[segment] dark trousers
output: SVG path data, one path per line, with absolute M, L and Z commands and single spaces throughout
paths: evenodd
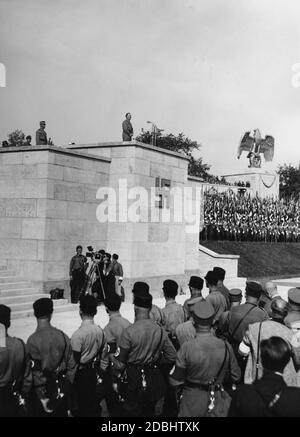
M 152 368 L 144 368 L 147 382 L 147 389 L 143 391 L 141 372 L 139 366 L 130 365 L 127 369 L 128 383 L 125 397 L 125 401 L 123 405 L 124 411 L 124 416 L 129 417 L 140 417 L 159 416 L 162 412 L 163 402 L 166 386 L 163 375 L 158 367 Z
M 50 408 L 55 410 L 51 413 L 49 413 L 45 412 L 39 399 L 35 393 L 36 392 L 32 392 L 30 395 L 29 400 L 28 416 L 33 417 L 67 417 L 68 415 L 67 413 L 68 409 L 67 400 L 65 399 L 61 402 L 59 406 L 58 406 L 54 408 L 53 406 L 51 402 L 48 404 Z
M 113 382 L 110 371 L 108 372 L 105 379 L 105 399 L 108 411 L 110 417 L 122 417 L 124 416 L 124 412 L 122 403 L 119 401 L 118 396 L 115 392 L 112 387 Z
M 78 409 L 75 415 L 79 417 L 101 417 L 101 408 L 99 400 L 96 393 L 97 378 L 95 370 L 91 367 L 86 367 L 77 371 L 74 383 L 74 387 L 77 395 Z
M 5 386 L 7 387 L 0 387 L 0 417 L 16 417 L 17 413 L 17 405 L 10 386 L 9 387 Z
M 70 284 L 71 288 L 71 302 L 73 303 L 77 303 L 79 299 L 81 289 L 83 287 L 86 275 L 84 271 L 82 270 L 74 270 L 72 273 L 72 279 Z

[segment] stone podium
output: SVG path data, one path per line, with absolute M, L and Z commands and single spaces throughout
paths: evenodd
M 203 215 L 201 195 L 202 191 L 201 180 L 187 176 L 188 159 L 178 153 L 134 141 L 132 142 L 102 143 L 65 146 L 12 147 L 0 149 L 0 263 L 14 270 L 26 280 L 36 284 L 45 292 L 56 286 L 64 288 L 66 297 L 69 292 L 69 263 L 77 245 L 82 244 L 84 253 L 89 244 L 97 250 L 103 249 L 111 253 L 117 253 L 124 269 L 124 286 L 127 298 L 131 300 L 131 289 L 134 281 L 141 280 L 148 282 L 155 297 L 161 296 L 163 279 L 173 278 L 186 290 L 188 277 L 193 274 L 201 276 L 217 264 L 227 269 L 230 286 L 240 286 L 237 280 L 237 269 L 238 257 L 229 255 L 218 255 L 199 246 L 199 233 L 202 228 Z

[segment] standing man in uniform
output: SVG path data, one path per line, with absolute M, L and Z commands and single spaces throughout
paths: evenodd
M 189 319 L 185 322 L 178 325 L 176 329 L 176 335 L 179 346 L 181 347 L 184 342 L 192 339 L 195 338 L 196 334 L 196 330 L 194 325 L 193 314 L 194 307 L 197 302 L 206 300 L 203 298 L 195 297 L 193 300 L 192 298 L 187 301 L 187 306 L 189 315 L 190 315 Z
M 120 313 L 121 298 L 118 294 L 113 294 L 105 300 L 106 313 L 107 312 L 109 316 L 109 323 L 104 327 L 104 332 L 109 352 L 109 368 L 106 377 L 106 402 L 110 417 L 122 416 L 122 410 L 120 407 L 116 394 L 112 389 L 112 378 L 111 371 L 112 355 L 115 354 L 119 345 L 121 336 L 124 330 L 132 325 L 128 320 L 122 317 Z
M 268 319 L 268 315 L 263 309 L 258 306 L 259 299 L 262 292 L 262 288 L 260 284 L 256 282 L 252 282 L 246 282 L 245 295 L 246 302 L 244 304 L 233 307 L 229 312 L 228 329 L 228 339 L 232 346 L 235 353 L 242 372 L 242 377 L 244 377 L 246 362 L 245 358 L 238 353 L 239 346 L 248 327 L 251 323 L 260 322 Z
M 231 289 L 229 292 L 230 309 L 227 311 L 223 312 L 220 316 L 216 329 L 216 335 L 220 338 L 226 339 L 227 337 L 228 332 L 229 316 L 230 310 L 234 307 L 238 306 L 241 304 L 242 296 L 242 290 L 238 289 Z
M 160 308 L 154 304 L 152 304 L 149 315 L 150 319 L 152 320 L 160 326 L 164 327 L 165 325 L 165 316 L 161 308 Z M 136 295 L 137 297 L 140 293 L 142 294 L 147 293 L 150 295 L 149 291 L 150 289 L 148 284 L 144 282 L 136 282 L 133 287 L 132 294 L 133 292 L 133 302 Z
M 161 414 L 166 386 L 163 375 L 158 366 L 158 359 L 162 356 L 166 363 L 174 364 L 176 359 L 176 352 L 164 329 L 160 327 L 150 319 L 149 313 L 152 305 L 152 298 L 151 294 L 144 291 L 145 287 L 141 286 L 142 282 L 134 284 L 135 291 L 134 296 L 134 300 L 135 322 L 130 326 L 124 330 L 121 336 L 118 349 L 113 359 L 113 372 L 116 383 L 120 376 L 126 369 L 127 377 L 127 388 L 124 395 L 125 400 L 124 405 L 125 416 L 134 417 L 140 417 L 157 415 Z
M 178 285 L 175 281 L 171 280 L 165 280 L 163 283 L 163 291 L 166 302 L 165 306 L 162 310 L 165 318 L 165 328 L 172 342 L 176 349 L 179 349 L 179 346 L 176 335 L 176 329 L 178 325 L 186 321 L 186 315 L 182 305 L 178 304 L 175 300 L 175 298 L 178 292 Z
M 69 269 L 70 280 L 71 292 L 71 303 L 77 303 L 79 299 L 81 289 L 83 287 L 86 276 L 86 270 L 88 266 L 87 259 L 82 253 L 82 246 L 78 245 L 76 248 L 76 254 L 71 259 Z
M 219 267 L 215 267 L 214 266 L 213 271 L 217 276 L 218 277 L 217 290 L 221 292 L 224 296 L 226 300 L 227 304 L 227 310 L 229 309 L 230 305 L 229 290 L 224 284 L 224 283 L 226 272 L 223 268 Z
M 27 347 L 30 357 L 33 362 L 33 378 L 34 398 L 32 399 L 34 416 L 45 417 L 50 416 L 57 417 L 70 415 L 70 411 L 75 407 L 72 401 L 72 386 L 76 370 L 76 364 L 74 360 L 70 340 L 64 332 L 53 327 L 50 322 L 53 312 L 53 301 L 48 298 L 41 298 L 34 302 L 33 307 L 35 316 L 37 320 L 37 326 L 36 331 L 27 339 Z
M 47 135 L 45 131 L 46 123 L 45 121 L 40 121 L 40 127 L 36 132 L 36 145 L 47 145 L 48 143 L 47 139 Z
M 122 131 L 123 129 L 122 136 L 122 140 L 125 141 L 131 141 L 132 139 L 133 133 L 133 129 L 130 119 L 131 121 L 131 114 L 126 112 L 125 119 L 122 124 Z
M 0 305 L 0 417 L 18 417 L 18 404 L 21 399 L 14 395 L 14 392 L 17 391 L 19 396 L 26 398 L 31 388 L 32 382 L 31 363 L 24 343 L 21 339 L 9 336 L 8 333 L 8 329 L 10 326 L 10 320 L 11 312 L 10 308 L 5 305 Z
M 185 311 L 186 315 L 187 320 L 188 319 L 192 316 L 189 312 L 189 305 L 188 305 L 190 300 L 193 300 L 194 305 L 195 304 L 197 299 L 200 301 L 204 299 L 202 296 L 203 283 L 204 283 L 203 279 L 200 277 L 195 276 L 191 276 L 189 282 L 188 286 L 189 286 L 191 297 L 184 302 L 183 307 Z
M 217 325 L 219 319 L 222 313 L 227 310 L 227 302 L 224 294 L 219 291 L 217 285 L 219 280 L 217 274 L 212 271 L 208 271 L 205 277 L 206 283 L 207 288 L 209 288 L 209 294 L 206 298 L 206 301 L 210 303 L 215 310 L 215 314 L 214 325 Z
M 77 393 L 78 405 L 78 409 L 77 413 L 78 417 L 100 417 L 101 413 L 101 408 L 100 403 L 102 399 L 97 399 L 97 378 L 106 371 L 108 360 L 104 357 L 106 343 L 104 333 L 102 329 L 94 323 L 94 317 L 97 312 L 97 301 L 92 295 L 85 295 L 80 298 L 80 308 L 79 313 L 82 320 L 81 326 L 74 332 L 71 338 L 71 344 L 75 361 L 78 366 L 74 382 L 74 386 Z
M 123 270 L 122 266 L 118 261 L 119 256 L 117 254 L 113 254 L 112 257 L 112 270 L 115 277 L 116 285 L 116 293 L 120 296 L 122 296 L 121 290 L 122 286 L 123 276 Z
M 231 382 L 234 384 L 240 381 L 241 373 L 231 346 L 223 341 L 217 338 L 211 331 L 212 324 L 214 319 L 215 311 L 211 304 L 205 301 L 200 301 L 195 304 L 193 312 L 193 317 L 197 336 L 193 339 L 184 343 L 178 352 L 175 369 L 170 378 L 171 384 L 175 387 L 183 386 L 182 398 L 180 402 L 178 417 L 204 417 L 208 415 L 209 405 L 212 414 L 215 408 L 224 409 L 222 415 L 226 415 L 226 408 L 228 408 L 228 402 L 224 405 L 225 401 L 222 388 L 226 373 L 230 371 Z

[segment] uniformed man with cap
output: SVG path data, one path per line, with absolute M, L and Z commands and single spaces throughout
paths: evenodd
M 45 131 L 46 123 L 45 121 L 40 121 L 40 127 L 36 132 L 36 145 L 47 145 L 48 143 L 47 139 L 47 135 Z
M 219 337 L 224 339 L 227 338 L 228 333 L 229 313 L 230 309 L 236 306 L 238 306 L 241 304 L 242 296 L 242 290 L 237 288 L 232 288 L 234 289 L 229 290 L 229 294 L 230 308 L 229 310 L 221 314 L 218 323 L 216 327 L 216 335 Z
M 258 307 L 259 300 L 262 290 L 261 284 L 251 281 L 246 282 L 245 295 L 246 303 L 234 307 L 229 311 L 228 328 L 228 339 L 232 346 L 237 358 L 243 374 L 245 370 L 246 360 L 238 352 L 239 346 L 250 323 L 260 322 L 268 319 L 268 315 L 263 309 Z
M 289 310 L 288 314 L 284 320 L 285 325 L 290 328 L 293 329 L 295 325 L 299 323 L 300 319 L 300 288 L 298 287 L 296 288 L 292 288 L 288 290 L 288 296 Z
M 217 324 L 220 317 L 223 312 L 227 310 L 227 302 L 224 294 L 218 291 L 218 285 L 219 277 L 216 273 L 212 271 L 208 271 L 205 277 L 206 285 L 209 289 L 209 294 L 206 298 L 206 301 L 210 303 L 213 307 L 215 311 L 214 325 Z
M 183 385 L 183 389 L 179 407 L 179 417 L 202 417 L 215 414 L 219 414 L 226 415 L 226 408 L 228 408 L 228 397 L 223 390 L 223 384 L 225 377 L 228 372 L 233 384 L 239 382 L 241 373 L 231 346 L 214 335 L 211 329 L 215 313 L 214 309 L 211 304 L 205 301 L 200 301 L 195 304 L 193 311 L 193 316 L 196 332 L 195 338 L 183 344 L 177 354 L 175 370 L 171 372 L 170 381 L 173 386 L 178 387 Z M 223 413 L 219 412 L 223 409 Z
M 229 290 L 224 284 L 224 283 L 226 272 L 223 268 L 219 267 L 214 267 L 213 270 L 214 274 L 215 272 L 218 278 L 217 286 L 217 290 L 221 292 L 224 296 L 226 300 L 227 304 L 227 309 L 229 309 L 230 305 Z
M 27 346 L 30 357 L 33 362 L 33 378 L 34 398 L 32 399 L 33 405 L 33 414 L 36 416 L 64 416 L 70 413 L 74 406 L 72 402 L 72 390 L 71 386 L 74 380 L 76 365 L 73 355 L 70 340 L 64 332 L 55 328 L 50 323 L 53 311 L 53 301 L 48 298 L 41 298 L 33 303 L 34 314 L 37 320 L 37 327 L 35 331 L 27 340 Z
M 272 319 L 254 323 L 253 323 L 248 326 L 242 341 L 239 347 L 239 353 L 244 356 L 248 356 L 248 358 L 245 373 L 244 382 L 250 384 L 257 379 L 262 378 L 262 369 L 260 347 L 260 342 L 273 336 L 279 337 L 291 344 L 293 332 L 282 323 L 288 312 L 288 303 L 282 299 L 275 299 L 271 305 L 271 311 Z M 284 369 L 283 378 L 288 386 L 297 386 L 297 375 L 292 358 L 292 356 L 289 362 Z
M 85 295 L 80 298 L 79 314 L 82 320 L 81 326 L 74 332 L 71 338 L 71 342 L 74 358 L 78 366 L 74 382 L 74 386 L 77 394 L 78 408 L 76 415 L 80 417 L 100 417 L 101 413 L 100 401 L 103 401 L 97 397 L 97 387 L 98 379 L 103 379 L 106 370 L 108 366 L 108 359 L 106 342 L 104 333 L 102 329 L 94 323 L 94 317 L 97 312 L 97 299 L 91 295 Z
M 192 316 L 193 314 L 193 310 L 196 303 L 200 301 L 204 301 L 204 298 L 194 297 L 196 298 L 192 298 L 188 299 L 187 304 L 188 312 L 190 316 L 189 318 L 190 319 L 185 322 L 178 325 L 176 329 L 176 335 L 179 346 L 181 347 L 184 342 L 193 339 L 196 335 L 196 331 L 194 325 L 194 321 Z
M 191 276 L 189 282 L 188 286 L 189 286 L 191 297 L 184 302 L 183 307 L 185 311 L 186 315 L 186 318 L 189 319 L 191 315 L 189 311 L 189 306 L 188 304 L 191 299 L 195 303 L 197 302 L 195 301 L 200 301 L 204 299 L 202 295 L 203 284 L 204 282 L 202 278 L 197 276 Z
M 124 330 L 132 324 L 120 314 L 120 310 L 122 298 L 118 294 L 114 293 L 109 296 L 104 302 L 107 312 L 109 316 L 109 321 L 104 330 L 106 340 L 109 350 L 109 368 L 106 377 L 105 381 L 106 385 L 106 402 L 110 417 L 120 416 L 122 413 L 116 394 L 112 389 L 111 365 L 112 356 L 116 351 L 120 341 L 121 336 Z
M 24 343 L 21 339 L 14 337 L 8 336 L 8 329 L 10 325 L 11 309 L 5 305 L 0 305 L 0 417 L 14 417 L 18 416 L 18 406 L 27 396 L 31 388 L 32 382 L 31 363 Z
M 151 320 L 149 314 L 152 304 L 152 297 L 150 293 L 145 291 L 145 283 L 140 282 L 134 284 L 134 302 L 135 322 L 130 326 L 124 330 L 121 336 L 118 349 L 113 359 L 113 365 L 112 370 L 117 382 L 126 370 L 127 378 L 127 387 L 123 396 L 125 400 L 123 404 L 125 415 L 131 417 L 157 415 L 161 413 L 166 385 L 162 374 L 158 366 L 158 361 L 162 355 L 166 363 L 174 364 L 176 359 L 176 352 L 164 329 L 158 326 L 155 322 Z
M 175 298 L 178 292 L 178 285 L 175 281 L 171 280 L 165 280 L 163 283 L 163 291 L 166 302 L 165 306 L 162 311 L 165 317 L 165 328 L 172 342 L 177 350 L 179 346 L 176 335 L 176 329 L 178 325 L 186 321 L 187 319 L 185 312 L 182 305 L 178 304 L 175 300 Z
M 153 303 L 149 314 L 151 320 L 155 321 L 158 325 L 163 326 L 165 326 L 165 316 L 163 313 L 161 308 L 154 304 Z M 133 296 L 133 300 L 136 295 L 147 293 L 150 294 L 149 291 L 150 289 L 148 284 L 144 282 L 135 282 L 132 290 Z

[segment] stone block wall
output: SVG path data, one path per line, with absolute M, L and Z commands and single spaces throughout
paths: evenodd
M 134 223 L 126 216 L 127 223 L 114 222 L 108 223 L 108 244 L 106 249 L 111 253 L 115 252 L 119 254 L 127 278 L 141 278 L 168 275 L 184 274 L 185 268 L 185 253 L 186 249 L 185 236 L 185 221 L 178 223 L 173 220 L 175 207 L 172 197 L 168 204 L 171 221 L 164 224 L 162 217 L 163 210 L 156 207 L 157 222 L 151 222 L 151 188 L 154 192 L 158 179 L 170 180 L 171 188 L 176 187 L 184 188 L 187 184 L 187 170 L 188 160 L 180 154 L 146 145 L 142 143 L 133 142 L 132 145 L 119 143 L 71 146 L 73 150 L 83 150 L 94 155 L 105 156 L 111 158 L 109 186 L 118 192 L 120 180 L 125 181 L 128 189 L 145 188 L 148 196 L 148 202 L 143 203 L 143 212 L 139 221 Z M 128 193 L 128 198 L 117 195 L 117 215 L 126 203 L 128 212 L 138 196 L 130 199 Z
M 96 218 L 96 209 L 98 204 L 96 193 L 99 187 L 108 184 L 110 160 L 97 157 L 74 151 L 69 151 L 61 148 L 36 146 L 29 149 L 24 147 L 3 149 L 0 154 L 0 259 L 9 266 L 13 266 L 20 275 L 33 282 L 41 283 L 46 291 L 54 285 L 68 284 L 70 258 L 75 252 L 75 247 L 78 243 L 83 245 L 85 251 L 87 245 L 92 245 L 98 249 L 106 246 L 107 236 L 107 225 L 99 223 Z

